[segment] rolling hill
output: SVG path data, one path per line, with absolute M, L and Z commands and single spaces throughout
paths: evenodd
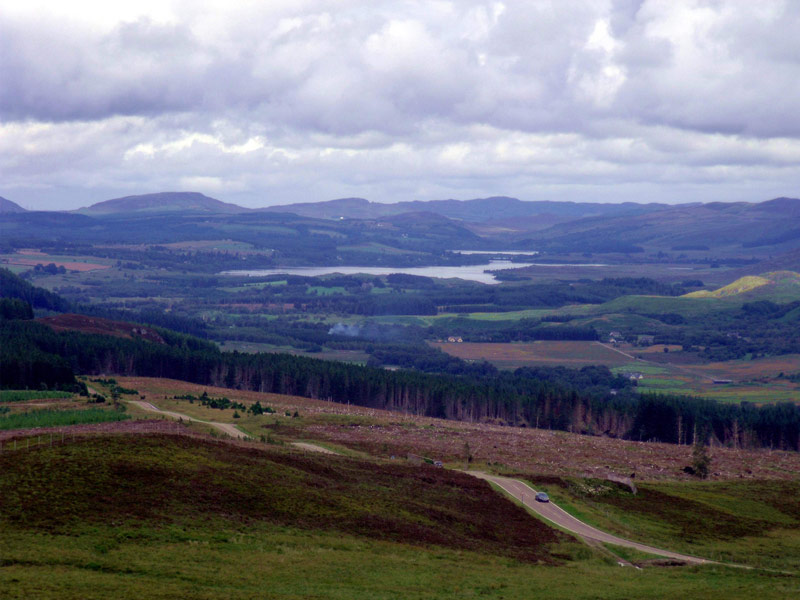
M 163 192 L 154 194 L 136 195 L 113 199 L 97 203 L 85 208 L 79 209 L 80 213 L 97 216 L 121 213 L 138 213 L 142 212 L 153 213 L 175 212 L 196 213 L 235 214 L 243 213 L 249 210 L 234 204 L 226 203 L 196 192 Z
M 761 203 L 717 203 L 662 206 L 655 210 L 628 215 L 582 218 L 555 225 L 531 236 L 531 240 L 546 248 L 578 250 L 581 246 L 612 239 L 619 243 L 634 244 L 670 251 L 719 248 L 734 249 L 738 252 L 763 253 L 766 248 L 788 251 L 800 244 L 800 229 L 797 220 L 790 217 L 800 213 L 800 199 L 781 198 Z
M 476 223 L 495 220 L 542 216 L 550 219 L 567 220 L 584 217 L 635 214 L 656 210 L 665 205 L 628 203 L 613 204 L 537 201 L 525 201 L 503 195 L 485 198 L 462 200 L 405 201 L 391 204 L 374 202 L 361 198 L 346 198 L 327 201 L 274 206 L 258 209 L 267 212 L 289 212 L 304 216 L 329 219 L 350 218 L 380 218 L 407 213 L 433 213 L 453 219 Z
M 715 290 L 702 290 L 689 293 L 683 296 L 689 298 L 722 298 L 747 294 L 754 291 L 779 293 L 789 291 L 793 291 L 800 297 L 800 274 L 790 271 L 776 271 L 756 276 L 743 276 L 729 284 Z
M 26 210 L 14 202 L 7 199 L 3 197 L 0 197 L 0 213 L 18 213 L 27 212 Z

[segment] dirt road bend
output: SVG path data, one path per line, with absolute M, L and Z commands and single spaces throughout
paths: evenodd
M 305 442 L 292 442 L 292 445 L 300 449 L 311 452 L 315 452 L 325 454 L 338 454 L 338 453 L 319 445 Z
M 694 564 L 714 564 L 714 561 L 669 551 L 621 538 L 597 529 L 583 522 L 567 513 L 552 502 L 535 502 L 535 494 L 538 492 L 520 480 L 492 475 L 476 471 L 465 471 L 467 473 L 495 484 L 545 519 L 587 540 L 627 547 L 651 554 L 661 556 Z
M 150 402 L 138 400 L 131 400 L 129 402 L 147 411 L 154 412 L 176 419 L 180 419 L 190 421 L 207 424 L 224 433 L 236 439 L 248 439 L 252 437 L 238 429 L 234 424 L 206 421 L 199 419 L 177 412 L 161 410 Z

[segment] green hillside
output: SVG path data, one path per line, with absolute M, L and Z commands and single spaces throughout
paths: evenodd
M 727 285 L 712 291 L 706 290 L 695 291 L 685 295 L 685 297 L 696 298 L 709 298 L 707 297 L 719 298 L 736 295 L 748 292 L 760 287 L 771 283 L 770 279 L 758 276 L 744 276 Z
M 80 527 L 115 523 L 125 530 L 147 525 L 159 528 L 194 528 L 200 522 L 204 528 L 253 530 L 277 527 L 330 531 L 410 544 L 469 550 L 531 562 L 560 563 L 553 554 L 554 546 L 569 539 L 540 522 L 530 522 L 525 512 L 509 502 L 501 501 L 486 483 L 455 471 L 399 465 L 382 465 L 336 457 L 307 456 L 268 447 L 248 448 L 189 437 L 152 434 L 88 438 L 61 445 L 22 452 L 4 452 L 0 458 L 0 521 L 4 531 L 69 533 Z
M 52 447 L 3 452 L 0 456 L 1 588 L 5 599 L 191 598 L 237 600 L 253 598 L 413 599 L 478 598 L 526 599 L 540 596 L 555 599 L 658 597 L 732 598 L 736 597 L 787 598 L 797 589 L 798 577 L 717 566 L 638 570 L 619 567 L 612 555 L 572 541 L 503 499 L 481 481 L 459 473 L 439 469 L 368 463 L 336 457 L 293 454 L 274 447 L 252 448 L 194 438 L 156 435 L 85 438 Z

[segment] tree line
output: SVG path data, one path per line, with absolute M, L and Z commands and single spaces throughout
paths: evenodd
M 800 451 L 800 407 L 789 403 L 763 406 L 723 404 L 689 397 L 635 394 L 628 384 L 602 366 L 580 369 L 520 369 L 514 372 L 464 375 L 429 374 L 416 371 L 394 371 L 282 354 L 247 354 L 222 352 L 208 342 L 177 333 L 164 336 L 165 344 L 72 332 L 56 333 L 46 326 L 33 321 L 13 320 L 0 323 L 0 384 L 4 387 L 36 387 L 59 376 L 66 381 L 76 373 L 175 378 L 197 384 L 301 396 L 441 418 L 547 428 L 640 440 L 685 444 L 706 441 L 740 447 L 766 447 Z

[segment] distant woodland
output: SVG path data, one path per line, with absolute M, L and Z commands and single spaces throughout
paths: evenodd
M 73 332 L 57 333 L 47 326 L 27 319 L 4 320 L 0 326 L 0 382 L 10 388 L 73 386 L 75 374 L 110 374 L 174 378 L 199 384 L 294 395 L 450 419 L 493 422 L 611 436 L 637 440 L 687 444 L 703 441 L 739 447 L 763 447 L 800 451 L 800 407 L 789 403 L 760 406 L 723 404 L 686 397 L 634 394 L 624 378 L 616 377 L 605 367 L 519 369 L 512 373 L 456 375 L 430 374 L 414 371 L 393 371 L 281 354 L 247 354 L 221 352 L 209 342 L 159 329 L 165 343 Z

